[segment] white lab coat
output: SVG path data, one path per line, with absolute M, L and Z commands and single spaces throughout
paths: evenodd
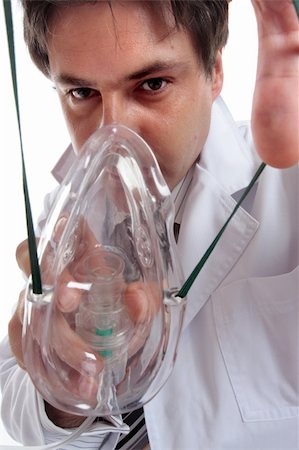
M 280 170 L 267 167 L 241 209 L 236 214 L 189 292 L 184 328 L 174 369 L 168 381 L 159 393 L 145 408 L 146 421 L 152 450 L 299 449 L 298 412 L 299 356 L 298 271 L 298 167 Z M 199 163 L 195 166 L 193 178 L 184 206 L 178 243 L 178 249 L 185 276 L 190 273 L 229 215 L 260 163 L 252 147 L 250 132 L 246 125 L 236 126 L 220 97 L 213 106 L 211 129 Z M 2 345 L 2 360 L 0 366 L 3 395 L 4 421 L 14 439 L 33 444 L 42 443 L 43 429 L 53 433 L 60 431 L 49 422 L 44 412 L 42 401 L 25 373 L 15 365 L 14 359 L 9 356 L 7 346 Z M 109 445 L 116 441 L 114 436 Z

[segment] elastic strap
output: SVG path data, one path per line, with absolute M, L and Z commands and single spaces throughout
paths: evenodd
M 42 287 L 40 271 L 37 254 L 36 241 L 33 224 L 28 188 L 25 166 L 22 137 L 19 106 L 16 69 L 16 63 L 14 42 L 13 25 L 12 15 L 11 0 L 3 0 L 4 11 L 5 15 L 7 34 L 9 51 L 12 79 L 18 126 L 21 152 L 22 166 L 23 187 L 25 206 L 28 241 L 30 264 L 31 268 L 33 293 L 38 294 L 42 294 Z
M 297 13 L 298 18 L 299 16 L 299 0 L 293 0 L 293 3 Z

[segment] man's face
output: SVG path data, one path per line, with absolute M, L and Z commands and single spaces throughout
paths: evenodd
M 78 150 L 87 139 L 97 128 L 109 124 L 116 123 L 125 125 L 137 132 L 152 147 L 166 181 L 171 189 L 182 179 L 198 156 L 206 139 L 209 127 L 212 102 L 221 90 L 222 80 L 221 55 L 218 55 L 215 69 L 211 77 L 207 77 L 199 61 L 189 34 L 182 30 L 176 30 L 170 17 L 165 21 L 160 15 L 149 9 L 141 2 L 113 2 L 113 16 L 106 2 L 90 3 L 74 6 L 57 8 L 51 20 L 48 41 L 51 76 L 57 88 L 73 143 L 74 148 Z

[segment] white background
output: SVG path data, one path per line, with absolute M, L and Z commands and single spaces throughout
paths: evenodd
M 49 172 L 69 141 L 68 136 L 55 92 L 51 84 L 34 66 L 30 60 L 22 38 L 21 13 L 17 0 L 14 0 L 15 43 L 17 55 L 18 83 L 24 148 L 28 180 L 32 206 L 34 223 L 42 209 L 43 196 L 55 185 Z M 0 323 L 0 340 L 6 335 L 8 322 L 24 281 L 15 261 L 15 249 L 18 243 L 24 239 L 26 235 L 21 175 L 21 162 L 16 119 L 4 23 L 3 6 L 1 1 L 0 12 L 0 59 L 1 63 L 0 78 L 1 93 L 0 106 L 0 193 L 1 209 L 0 232 L 0 272 L 1 276 Z M 250 119 L 251 101 L 253 92 L 256 66 L 257 42 L 255 20 L 250 0 L 234 0 L 230 5 L 230 35 L 228 44 L 224 52 L 224 62 L 225 80 L 222 94 L 236 120 Z M 13 443 L 5 431 L 0 421 L 0 445 Z

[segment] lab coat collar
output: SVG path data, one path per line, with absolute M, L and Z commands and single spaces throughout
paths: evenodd
M 72 144 L 70 144 L 64 152 L 54 167 L 51 172 L 56 181 L 61 184 L 76 158 L 76 155 L 74 150 L 72 146 Z
M 225 189 L 228 194 L 232 195 L 246 187 L 250 182 L 261 161 L 259 159 L 254 149 L 250 129 L 247 125 L 246 128 L 247 131 L 246 142 L 222 98 L 219 96 L 215 101 L 212 108 L 211 123 L 207 140 L 201 153 L 199 162 L 200 166 L 214 176 L 220 185 Z

